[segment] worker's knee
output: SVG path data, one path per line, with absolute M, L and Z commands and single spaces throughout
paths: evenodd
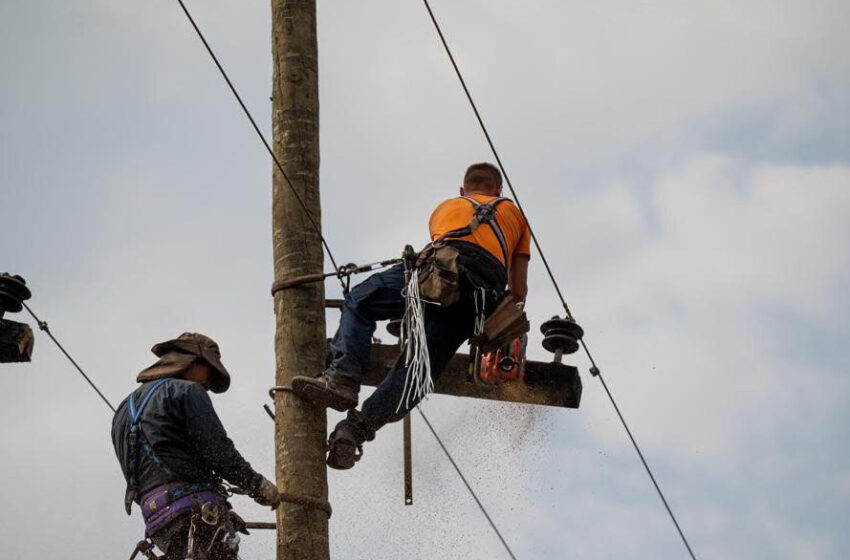
M 378 321 L 393 317 L 400 316 L 403 312 L 404 301 L 399 287 L 380 274 L 376 274 L 351 289 L 345 297 L 345 311 L 352 313 L 368 321 Z

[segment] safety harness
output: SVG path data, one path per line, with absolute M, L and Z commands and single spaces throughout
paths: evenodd
M 509 269 L 509 253 L 506 240 L 496 218 L 496 208 L 507 198 L 499 197 L 482 204 L 470 196 L 460 196 L 473 206 L 473 216 L 466 226 L 443 233 L 414 258 L 412 248 L 406 246 L 404 259 L 405 273 L 405 288 L 402 293 L 405 299 L 405 313 L 402 319 L 400 341 L 404 350 L 407 372 L 401 398 L 397 406 L 396 413 L 403 408 L 409 409 L 412 402 L 426 397 L 433 389 L 425 327 L 423 302 L 447 306 L 454 304 L 460 298 L 458 252 L 456 248 L 446 245 L 445 241 L 469 236 L 484 222 L 491 228 L 501 248 L 505 269 Z M 476 311 L 474 334 L 479 336 L 485 329 L 486 308 L 486 289 L 477 286 L 473 292 Z
M 476 319 L 473 337 L 470 342 L 474 348 L 472 373 L 475 383 L 488 388 L 501 381 L 512 381 L 522 377 L 525 360 L 525 343 L 520 338 L 529 330 L 529 324 L 522 307 L 518 306 L 511 296 L 504 298 L 486 321 L 485 299 L 483 291 L 478 289 L 474 292 L 476 308 Z M 492 230 L 501 248 L 506 269 L 510 267 L 507 243 L 496 218 L 497 205 L 508 199 L 500 197 L 483 204 L 468 196 L 460 196 L 473 205 L 473 217 L 468 225 L 442 234 L 437 241 L 468 236 L 476 230 L 481 223 L 486 223 Z
M 128 455 L 127 489 L 125 495 L 125 509 L 129 515 L 132 503 L 138 499 L 146 527 L 147 538 L 181 515 L 192 512 L 189 536 L 189 553 L 193 550 L 197 521 L 201 520 L 209 525 L 218 525 L 222 516 L 224 521 L 220 528 L 224 533 L 223 544 L 233 550 L 238 549 L 239 538 L 233 528 L 228 505 L 225 498 L 213 489 L 212 485 L 205 483 L 193 483 L 171 482 L 149 489 L 140 498 L 138 484 L 140 449 L 168 480 L 174 480 L 174 474 L 156 454 L 141 429 L 141 416 L 152 395 L 170 379 L 166 378 L 157 381 L 143 396 L 137 407 L 134 392 L 128 397 L 128 410 L 130 418 L 130 429 L 127 437 Z M 217 532 L 212 542 L 219 536 Z
M 152 462 L 167 475 L 171 474 L 170 470 L 155 454 L 149 442 L 140 429 L 140 423 L 141 415 L 155 391 L 161 387 L 169 378 L 165 378 L 157 381 L 142 398 L 141 402 L 137 408 L 135 401 L 135 392 L 130 394 L 128 401 L 128 410 L 130 418 L 130 429 L 127 437 L 128 457 L 127 488 L 125 494 L 125 510 L 129 516 L 132 504 L 137 499 L 139 491 L 138 487 L 139 449 L 141 448 Z
M 482 223 L 486 223 L 492 230 L 500 246 L 502 252 L 504 265 L 507 269 L 509 265 L 509 253 L 506 240 L 496 218 L 496 212 L 498 205 L 510 199 L 499 197 L 485 203 L 482 203 L 469 196 L 464 195 L 457 198 L 465 200 L 471 204 L 473 208 L 473 216 L 470 222 L 466 226 L 449 231 L 440 235 L 434 243 L 438 244 L 444 240 L 462 238 L 474 233 Z

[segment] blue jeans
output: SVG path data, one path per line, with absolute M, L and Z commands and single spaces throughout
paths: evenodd
M 371 276 L 356 286 L 346 295 L 339 327 L 331 342 L 332 360 L 326 372 L 337 379 L 359 387 L 371 361 L 371 339 L 378 321 L 401 317 L 404 313 L 404 270 L 401 264 Z M 457 303 L 448 307 L 425 304 L 425 326 L 432 378 L 435 383 L 460 346 L 472 335 L 476 311 L 472 293 L 475 287 L 485 288 L 486 314 L 493 311 L 504 287 L 504 270 L 500 264 L 482 250 L 474 251 L 467 250 L 462 254 L 465 268 L 477 271 L 475 283 L 470 280 L 470 275 L 461 274 L 461 297 Z M 362 403 L 361 412 L 349 416 L 348 422 L 354 422 L 363 439 L 372 439 L 375 431 L 387 423 L 401 420 L 419 401 L 412 399 L 408 406 L 397 407 L 402 398 L 407 370 L 404 363 L 404 356 L 400 355 L 394 366 L 373 394 Z

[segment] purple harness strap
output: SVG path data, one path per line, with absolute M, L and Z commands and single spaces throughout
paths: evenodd
M 201 489 L 193 490 L 190 485 L 183 483 L 170 483 L 154 487 L 142 497 L 140 504 L 146 527 L 146 534 L 150 536 L 178 517 L 197 508 L 206 502 L 210 502 L 216 507 L 226 504 L 225 498 L 213 491 Z

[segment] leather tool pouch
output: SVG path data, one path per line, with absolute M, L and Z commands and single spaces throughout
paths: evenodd
M 481 348 L 482 352 L 492 351 L 512 341 L 530 330 L 530 324 L 524 310 L 517 307 L 517 301 L 512 295 L 508 294 L 502 300 L 494 311 L 485 321 L 481 334 L 471 337 L 470 343 Z
M 458 301 L 460 297 L 458 251 L 455 247 L 448 245 L 430 245 L 420 254 L 417 260 L 417 265 L 420 295 L 423 299 L 440 304 L 445 307 L 452 305 Z

